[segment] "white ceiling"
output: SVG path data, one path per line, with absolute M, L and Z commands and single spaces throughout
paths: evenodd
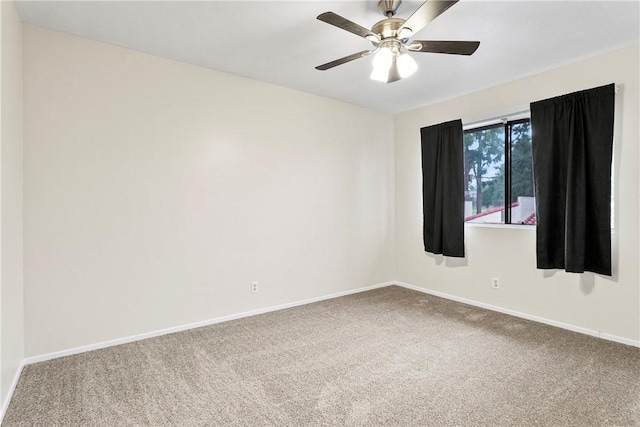
M 332 11 L 367 28 L 384 18 L 378 11 L 376 1 L 73 1 L 28 1 L 17 2 L 18 11 L 25 22 L 84 37 L 303 91 L 386 112 L 397 113 L 509 81 L 605 52 L 640 42 L 640 5 L 639 1 L 494 1 L 462 0 L 415 35 L 414 39 L 441 40 L 478 40 L 482 44 L 473 56 L 413 53 L 420 69 L 412 76 L 389 85 L 369 80 L 372 57 L 366 57 L 326 71 L 316 71 L 315 66 L 373 47 L 366 40 L 315 19 L 321 12 Z M 406 1 L 400 5 L 397 16 L 406 19 L 422 2 Z

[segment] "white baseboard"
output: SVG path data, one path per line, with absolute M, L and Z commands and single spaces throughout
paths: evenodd
M 544 318 L 537 316 L 476 301 L 436 291 L 431 290 L 399 281 L 394 281 L 397 285 L 403 287 L 450 300 L 482 308 L 541 323 L 580 333 L 619 343 L 636 347 L 640 347 L 640 341 L 608 334 L 593 330 L 557 321 Z
M 24 359 L 20 364 L 14 376 L 13 380 L 6 396 L 3 402 L 0 402 L 0 426 L 2 423 L 5 415 L 17 385 L 22 372 L 25 365 Z
M 604 333 L 600 333 L 598 336 L 599 338 L 628 345 L 636 347 L 640 347 L 640 341 L 630 339 L 613 335 Z
M 36 363 L 104 348 L 133 342 L 145 339 L 197 328 L 242 318 L 266 313 L 331 299 L 362 292 L 393 285 L 396 282 L 386 282 L 378 284 L 354 289 L 312 298 L 244 312 L 177 326 L 121 338 L 73 348 L 41 355 L 25 358 L 24 365 Z
M 532 315 L 440 292 L 431 290 L 399 281 L 391 281 L 378 284 L 307 299 L 225 316 L 144 333 L 55 352 L 26 358 L 21 366 L 31 364 L 118 345 L 201 327 L 270 312 L 363 292 L 396 284 L 399 286 L 451 300 L 510 315 L 600 338 L 640 348 L 640 341 L 630 339 L 600 332 L 577 326 Z

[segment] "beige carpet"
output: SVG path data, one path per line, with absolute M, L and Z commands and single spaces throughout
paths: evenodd
M 368 292 L 27 366 L 23 373 L 2 426 L 88 426 L 343 425 L 441 426 L 450 425 L 542 425 L 609 426 L 640 425 L 640 349 L 634 348 L 457 303 L 394 286 Z

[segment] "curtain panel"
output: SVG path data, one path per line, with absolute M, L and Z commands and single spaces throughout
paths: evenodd
M 532 137 L 537 213 L 537 268 L 542 269 L 564 269 L 568 272 L 580 273 L 587 271 L 611 276 L 611 172 L 614 119 L 615 87 L 611 84 L 600 87 L 532 103 L 531 110 Z
M 452 257 L 465 257 L 464 238 L 464 190 L 463 129 L 461 119 L 420 129 L 421 131 L 422 165 L 423 181 L 423 232 L 425 251 Z

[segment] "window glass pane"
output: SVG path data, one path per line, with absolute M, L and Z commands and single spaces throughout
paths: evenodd
M 504 223 L 504 202 L 505 172 L 504 151 L 505 137 L 503 124 L 498 126 L 479 130 L 466 132 L 464 136 L 465 158 L 465 218 L 466 222 L 483 223 Z
M 514 224 L 523 224 L 536 225 L 532 154 L 531 133 L 530 122 L 528 122 L 515 123 L 510 126 L 511 138 L 511 201 L 512 205 L 511 216 L 511 222 Z

